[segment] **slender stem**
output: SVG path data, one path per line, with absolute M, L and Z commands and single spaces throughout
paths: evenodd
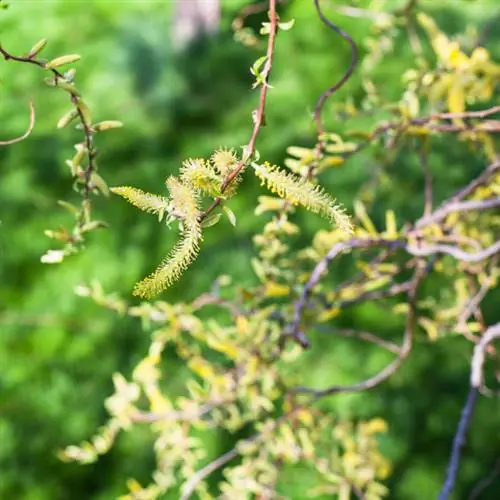
M 254 125 L 250 139 L 245 151 L 244 157 L 226 178 L 222 184 L 220 192 L 223 194 L 245 167 L 247 162 L 253 155 L 255 151 L 256 142 L 261 129 L 265 122 L 265 109 L 269 86 L 268 81 L 272 68 L 276 38 L 278 27 L 278 15 L 276 9 L 277 0 L 269 0 L 269 11 L 270 29 L 267 48 L 265 66 L 264 71 L 266 76 L 260 92 L 258 108 L 253 114 L 254 120 Z M 200 220 L 204 220 L 213 210 L 219 206 L 222 201 L 222 197 L 217 197 L 203 214 L 201 215 Z
M 4 141 L 0 141 L 0 146 L 3 146 L 15 144 L 21 142 L 25 139 L 32 133 L 35 123 L 35 109 L 31 100 L 29 103 L 30 113 L 30 117 L 29 124 L 27 129 L 21 136 L 8 140 Z

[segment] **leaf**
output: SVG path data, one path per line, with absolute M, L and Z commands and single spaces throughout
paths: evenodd
M 215 373 L 213 367 L 208 361 L 200 357 L 193 357 L 188 363 L 188 367 L 199 376 L 204 379 L 214 379 Z
M 62 200 L 58 200 L 57 204 L 69 211 L 75 215 L 76 215 L 79 213 L 79 209 L 74 205 L 68 202 Z
M 284 31 L 289 31 L 293 27 L 295 23 L 295 19 L 291 19 L 290 21 L 286 22 L 282 22 L 278 23 L 279 29 L 283 30 Z
M 50 61 L 46 64 L 46 67 L 50 69 L 54 69 L 63 65 L 73 63 L 81 59 L 81 56 L 76 54 L 69 54 L 71 55 L 66 55 L 58 57 Z
M 268 281 L 265 285 L 265 293 L 266 297 L 282 297 L 290 295 L 290 286 L 282 285 L 272 281 Z
M 463 87 L 459 82 L 455 82 L 451 87 L 448 96 L 448 108 L 451 113 L 460 113 L 464 112 L 465 108 L 465 92 Z M 463 121 L 456 119 L 453 121 L 463 123 Z
M 206 228 L 214 226 L 219 222 L 223 214 L 219 213 L 211 213 L 207 218 L 202 221 L 201 227 Z
M 223 209 L 227 216 L 229 221 L 233 227 L 235 227 L 237 222 L 236 216 L 233 211 L 226 206 L 224 206 Z
M 387 210 L 386 213 L 386 234 L 388 238 L 397 238 L 398 235 L 395 214 L 393 210 Z
M 439 334 L 438 327 L 435 321 L 434 321 L 429 318 L 425 317 L 421 317 L 417 320 L 420 325 L 426 332 L 429 337 L 430 340 L 435 340 L 437 339 Z
M 378 236 L 378 232 L 372 221 L 369 217 L 367 213 L 365 205 L 359 200 L 355 200 L 354 205 L 354 210 L 356 215 L 368 233 L 374 236 Z

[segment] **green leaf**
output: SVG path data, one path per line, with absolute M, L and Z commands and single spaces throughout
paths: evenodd
M 237 222 L 236 216 L 233 211 L 226 206 L 224 206 L 223 209 L 225 212 L 228 218 L 228 219 L 232 226 L 236 226 L 236 222 Z
M 223 214 L 219 213 L 214 213 L 210 215 L 205 219 L 204 219 L 201 225 L 204 228 L 206 228 L 214 226 L 219 222 Z

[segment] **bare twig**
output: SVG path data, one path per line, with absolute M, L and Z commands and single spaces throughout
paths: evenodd
M 332 86 L 323 93 L 318 100 L 314 110 L 314 119 L 316 123 L 318 137 L 324 135 L 324 129 L 321 117 L 322 110 L 329 97 L 340 89 L 349 79 L 353 73 L 357 65 L 358 53 L 357 45 L 356 44 L 350 35 L 328 19 L 324 14 L 319 4 L 319 0 L 314 0 L 314 4 L 318 14 L 322 22 L 348 42 L 351 48 L 351 60 L 348 68 L 339 81 Z M 319 148 L 318 152 L 320 152 L 324 144 L 320 137 L 318 149 Z
M 462 449 L 465 443 L 466 433 L 471 421 L 474 408 L 478 393 L 483 384 L 484 375 L 483 371 L 486 349 L 488 345 L 496 339 L 500 338 L 500 322 L 487 329 L 474 349 L 471 365 L 470 386 L 468 396 L 464 406 L 453 443 L 449 464 L 444 485 L 437 500 L 447 500 L 454 489 L 460 462 Z
M 92 124 L 88 123 L 79 104 L 79 95 L 77 91 L 66 88 L 69 93 L 70 99 L 76 110 L 78 118 L 84 132 L 87 161 L 87 165 L 83 171 L 83 200 L 82 209 L 79 218 L 79 225 L 86 223 L 89 215 L 90 205 L 89 197 L 92 190 L 92 176 L 95 170 L 95 162 L 96 150 L 94 145 Z M 56 69 L 52 68 L 48 68 L 46 62 L 29 55 L 25 57 L 12 55 L 0 45 L 0 53 L 6 61 L 12 61 L 35 65 L 45 70 L 49 69 L 53 75 L 56 86 L 58 81 L 65 81 L 65 76 Z
M 468 500 L 476 500 L 480 496 L 482 492 L 492 484 L 495 479 L 500 473 L 500 458 L 495 463 L 492 469 L 489 474 L 477 483 L 469 495 Z
M 214 460 L 194 474 L 185 485 L 183 489 L 183 493 L 180 500 L 188 500 L 194 493 L 198 484 L 215 471 L 238 456 L 238 451 L 234 448 Z
M 431 214 L 421 219 L 417 222 L 416 227 L 419 228 L 435 223 L 440 222 L 452 213 L 467 211 L 488 209 L 495 208 L 500 206 L 500 197 L 483 200 L 473 200 L 465 202 L 446 203 L 445 205 L 433 214 Z
M 375 387 L 389 378 L 398 370 L 411 351 L 416 315 L 416 295 L 418 287 L 424 275 L 424 269 L 422 268 L 417 271 L 413 281 L 413 285 L 408 294 L 409 311 L 407 317 L 403 341 L 399 350 L 397 358 L 379 372 L 376 375 L 361 382 L 350 385 L 337 385 L 331 386 L 325 389 L 318 389 L 302 386 L 293 387 L 292 392 L 297 393 L 304 393 L 312 395 L 315 399 L 334 394 L 345 392 L 358 392 L 368 390 Z
M 387 350 L 395 354 L 399 354 L 401 350 L 400 346 L 393 343 L 385 340 L 374 334 L 369 332 L 358 331 L 353 329 L 338 329 L 322 328 L 318 328 L 319 331 L 333 335 L 355 338 L 358 338 L 367 342 L 374 343 Z
M 443 244 L 439 244 L 431 246 L 421 246 L 417 247 L 405 245 L 405 250 L 412 255 L 419 257 L 422 257 L 439 254 L 444 254 L 449 255 L 460 261 L 471 263 L 479 262 L 487 259 L 495 255 L 500 252 L 500 241 L 497 241 L 496 243 L 485 249 L 472 254 L 453 246 Z
M 32 132 L 35 124 L 35 109 L 32 101 L 29 102 L 30 113 L 30 117 L 29 124 L 27 129 L 21 136 L 8 140 L 4 141 L 0 141 L 0 146 L 3 146 L 15 144 L 21 142 L 27 138 Z
M 395 247 L 404 245 L 399 240 L 388 240 L 380 238 L 374 239 L 353 239 L 346 242 L 341 242 L 334 245 L 325 257 L 317 264 L 305 285 L 299 298 L 294 307 L 294 320 L 283 336 L 282 341 L 283 343 L 287 337 L 291 336 L 302 345 L 306 346 L 304 343 L 304 333 L 300 331 L 300 325 L 304 311 L 307 306 L 312 289 L 316 286 L 319 281 L 331 262 L 339 255 L 345 251 L 357 248 L 371 248 L 380 246 Z
M 461 452 L 465 442 L 467 430 L 470 424 L 477 398 L 478 390 L 475 386 L 470 386 L 466 402 L 462 411 L 456 434 L 453 443 L 446 479 L 442 489 L 437 500 L 447 500 L 449 496 L 454 488 L 458 471 L 461 456 Z
M 418 149 L 418 152 L 420 160 L 420 164 L 422 168 L 424 175 L 425 184 L 424 211 L 424 216 L 428 216 L 432 213 L 433 200 L 433 196 L 432 175 L 429 166 L 428 162 L 427 141 L 425 141 L 421 148 Z
M 181 421 L 186 422 L 196 420 L 207 414 L 217 406 L 224 403 L 226 401 L 214 401 L 207 403 L 200 406 L 197 411 L 173 411 L 164 413 L 144 412 L 137 412 L 132 417 L 132 422 L 145 423 L 173 421 Z

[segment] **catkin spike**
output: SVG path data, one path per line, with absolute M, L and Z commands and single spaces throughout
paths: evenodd
M 180 172 L 180 176 L 181 180 L 184 184 L 200 190 L 206 195 L 215 197 L 220 194 L 220 188 L 223 181 L 223 177 L 214 167 L 210 162 L 207 162 L 203 159 L 188 159 L 183 162 Z
M 117 187 L 111 188 L 111 191 L 116 194 L 121 196 L 134 206 L 146 212 L 158 215 L 161 219 L 168 208 L 169 200 L 165 197 L 145 192 L 136 188 L 125 186 L 123 187 Z
M 349 218 L 341 207 L 335 203 L 335 200 L 322 190 L 322 188 L 302 178 L 299 178 L 292 174 L 281 170 L 277 166 L 273 166 L 266 162 L 264 165 L 253 165 L 256 175 L 261 181 L 262 185 L 266 184 L 271 191 L 295 205 L 300 205 L 315 213 L 324 216 L 337 225 L 339 229 L 347 233 L 352 233 L 352 226 Z
M 152 274 L 136 284 L 133 294 L 148 299 L 152 298 L 160 293 L 179 279 L 183 272 L 195 259 L 199 252 L 199 244 L 202 238 L 201 231 L 191 228 L 185 231 L 181 239 L 167 257 Z

